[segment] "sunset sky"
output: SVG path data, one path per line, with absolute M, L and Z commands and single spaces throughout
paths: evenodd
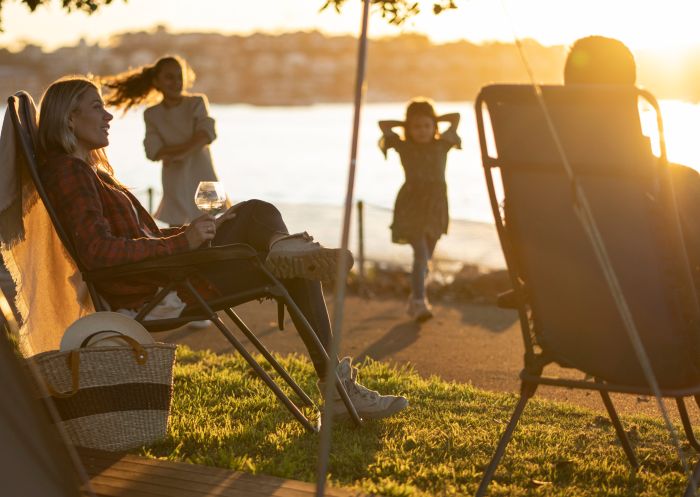
M 545 44 L 567 44 L 579 37 L 590 34 L 601 34 L 619 38 L 634 48 L 653 48 L 670 51 L 681 46 L 700 45 L 700 0 L 457 0 L 459 9 L 434 16 L 431 11 L 432 1 L 420 1 L 425 12 L 402 28 L 391 27 L 376 14 L 370 21 L 370 35 L 375 37 L 398 34 L 407 31 L 424 33 L 436 42 L 466 39 L 476 42 L 499 40 L 512 41 L 514 32 L 521 38 L 531 37 Z M 214 31 L 243 34 L 258 31 L 274 33 L 299 30 L 320 30 L 329 34 L 358 34 L 361 0 L 347 0 L 348 5 L 339 16 L 332 9 L 319 14 L 323 0 L 132 0 L 127 3 L 117 0 L 91 17 L 81 13 L 66 14 L 59 8 L 60 2 L 55 0 L 48 7 L 42 6 L 31 16 L 26 6 L 17 0 L 5 0 L 2 10 L 4 33 L 0 34 L 0 45 L 12 47 L 29 40 L 48 49 L 77 42 L 82 36 L 90 41 L 105 40 L 112 33 L 148 29 L 158 24 L 164 24 L 174 31 Z

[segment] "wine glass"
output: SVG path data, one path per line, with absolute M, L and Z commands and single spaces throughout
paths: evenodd
M 194 198 L 195 203 L 199 210 L 213 216 L 221 212 L 225 209 L 227 197 L 224 188 L 223 183 L 216 181 L 201 181 L 198 186 Z M 207 241 L 206 246 L 211 246 L 211 241 Z

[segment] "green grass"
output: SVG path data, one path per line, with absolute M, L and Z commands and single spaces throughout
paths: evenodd
M 423 378 L 408 368 L 394 369 L 370 360 L 361 366 L 361 382 L 372 389 L 408 395 L 411 405 L 405 412 L 386 420 L 369 422 L 360 430 L 347 423 L 334 426 L 329 478 L 333 485 L 353 487 L 369 492 L 392 496 L 436 496 L 473 495 L 517 399 L 516 395 L 488 393 L 464 384 L 446 382 L 437 377 Z M 144 450 L 145 455 L 314 482 L 319 436 L 306 433 L 238 356 L 196 352 L 180 346 L 176 371 L 171 423 L 167 440 Z M 528 405 L 490 488 L 490 495 L 615 496 L 648 496 L 681 495 L 685 485 L 684 471 L 660 421 L 642 417 L 622 418 L 643 467 L 637 473 L 632 472 L 608 419 L 594 412 L 559 403 L 535 400 Z M 281 361 L 307 391 L 316 394 L 314 371 L 306 358 L 291 356 Z M 686 444 L 683 448 L 693 463 L 696 457 Z

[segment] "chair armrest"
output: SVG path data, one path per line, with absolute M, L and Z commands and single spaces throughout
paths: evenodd
M 148 259 L 134 263 L 125 264 L 101 268 L 85 272 L 82 275 L 85 281 L 101 281 L 128 276 L 147 275 L 151 273 L 186 272 L 193 272 L 201 265 L 234 260 L 246 260 L 255 258 L 258 254 L 251 246 L 244 244 L 230 244 L 206 248 L 160 257 Z

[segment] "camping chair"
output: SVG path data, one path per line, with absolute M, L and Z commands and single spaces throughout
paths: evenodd
M 699 451 L 683 398 L 700 394 L 700 314 L 684 246 L 666 160 L 659 108 L 652 94 L 632 87 L 582 86 L 542 86 L 540 99 L 532 85 L 491 85 L 482 89 L 475 103 L 482 159 L 492 209 L 515 295 L 525 349 L 520 398 L 476 493 L 484 495 L 527 402 L 540 384 L 598 391 L 629 461 L 636 470 L 639 464 L 608 393 L 612 392 L 654 396 L 640 366 L 598 259 L 576 212 L 576 185 L 583 189 L 663 396 L 675 399 L 689 445 Z M 645 100 L 657 114 L 660 157 L 653 156 L 649 139 L 642 134 L 638 103 Z M 587 379 L 573 380 L 544 376 L 544 367 L 554 363 L 583 372 Z M 504 203 L 496 193 L 495 171 L 500 173 Z M 564 169 L 562 152 L 575 174 L 573 183 Z M 700 462 L 695 468 L 687 493 L 700 478 Z M 485 117 L 491 125 L 485 130 Z
M 87 286 L 91 299 L 96 310 L 109 310 L 95 288 L 96 283 L 127 277 L 158 277 L 160 282 L 164 277 L 168 282 L 134 318 L 152 332 L 162 331 L 179 327 L 195 320 L 211 320 L 231 344 L 301 424 L 309 431 L 318 432 L 318 425 L 307 418 L 240 342 L 215 311 L 223 310 L 226 314 L 296 394 L 304 405 L 313 406 L 312 400 L 292 378 L 247 326 L 234 310 L 235 306 L 257 299 L 271 298 L 278 302 L 278 326 L 283 329 L 284 307 L 301 322 L 314 340 L 320 354 L 328 360 L 327 353 L 306 319 L 285 288 L 262 264 L 253 248 L 244 244 L 235 244 L 214 247 L 95 270 L 87 270 L 79 258 L 71 240 L 61 225 L 54 209 L 42 185 L 34 149 L 34 126 L 30 125 L 28 108 L 31 104 L 27 95 L 20 93 L 8 99 L 8 108 L 29 173 L 50 217 L 60 239 L 79 270 Z M 207 300 L 196 290 L 191 280 L 203 266 L 232 261 L 244 267 L 251 265 L 267 278 L 267 284 L 234 294 Z M 177 287 L 185 287 L 198 304 L 187 307 L 179 317 L 167 319 L 145 319 L 149 312 L 171 291 Z M 336 375 L 336 387 L 353 420 L 358 426 L 362 423 L 342 383 Z

